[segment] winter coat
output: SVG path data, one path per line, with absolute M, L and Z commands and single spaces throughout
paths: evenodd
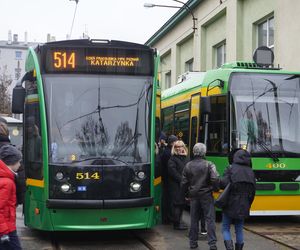
M 231 182 L 230 192 L 227 204 L 223 209 L 223 212 L 233 219 L 243 219 L 249 216 L 250 208 L 255 196 L 255 188 L 256 182 L 254 173 L 251 167 L 251 160 L 250 155 L 247 151 L 243 150 L 238 150 L 234 155 L 232 165 L 225 170 L 224 175 L 220 182 L 221 188 L 225 188 L 228 183 Z
M 16 195 L 15 174 L 6 166 L 4 162 L 0 160 L 0 236 L 4 235 L 16 230 L 16 206 L 17 204 Z
M 186 164 L 185 168 L 183 170 L 183 175 L 181 185 L 182 192 L 189 198 L 194 199 L 200 198 L 206 195 L 212 195 L 212 191 L 216 190 L 218 185 L 219 179 L 219 175 L 216 169 L 216 166 L 211 162 L 205 160 L 205 159 L 196 156 L 193 160 Z
M 168 187 L 171 200 L 173 204 L 178 205 L 183 205 L 185 202 L 184 198 L 184 194 L 181 191 L 180 186 L 182 178 L 182 175 L 183 169 L 188 160 L 186 156 L 178 155 L 172 155 L 168 162 Z
M 25 179 L 25 172 L 24 165 L 22 162 L 21 165 L 19 169 L 18 170 L 17 175 L 15 175 L 16 189 L 17 200 L 17 204 L 23 204 L 24 202 L 26 186 Z M 8 145 L 6 144 L 12 145 L 9 139 L 2 136 L 0 136 L 0 148 L 4 145 Z

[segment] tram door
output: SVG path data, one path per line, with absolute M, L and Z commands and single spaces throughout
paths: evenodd
M 198 142 L 199 134 L 199 128 L 198 130 L 200 123 L 199 124 L 200 105 L 200 93 L 198 93 L 191 96 L 190 119 L 190 130 L 189 128 L 190 133 L 189 137 L 190 137 L 189 143 L 190 141 L 189 147 L 190 157 L 193 158 L 193 146 Z

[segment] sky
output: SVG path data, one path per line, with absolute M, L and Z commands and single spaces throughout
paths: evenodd
M 81 38 L 84 32 L 88 34 L 90 38 L 95 39 L 121 40 L 140 43 L 144 43 L 179 9 L 158 7 L 150 8 L 145 8 L 143 3 L 149 3 L 165 5 L 181 6 L 173 0 L 79 0 L 73 26 L 71 39 Z M 0 40 L 8 40 L 8 31 L 11 30 L 12 34 L 18 34 L 19 41 L 24 41 L 24 33 L 28 32 L 28 42 L 46 42 L 48 32 L 57 39 L 55 40 L 64 40 L 71 31 L 72 22 L 76 6 L 76 0 L 0 0 Z

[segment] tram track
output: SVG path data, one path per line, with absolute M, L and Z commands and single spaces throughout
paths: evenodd
M 145 231 L 134 230 L 132 231 L 108 231 L 98 232 L 80 232 L 67 233 L 63 232 L 53 233 L 49 237 L 51 248 L 48 247 L 42 249 L 44 250 L 56 250 L 87 249 L 108 249 L 106 250 L 115 249 L 137 249 L 154 250 L 158 248 L 151 243 L 149 238 L 145 237 Z M 80 240 L 80 235 L 82 235 L 82 240 Z
M 252 233 L 260 236 L 266 239 L 268 239 L 280 244 L 288 249 L 300 250 L 300 228 L 299 224 L 300 218 L 299 216 L 292 216 L 288 217 L 277 217 L 276 219 L 272 219 L 268 217 L 260 218 L 262 217 L 253 219 L 246 223 L 244 229 Z

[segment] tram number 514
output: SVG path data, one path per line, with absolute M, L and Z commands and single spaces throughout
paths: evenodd
M 100 178 L 100 174 L 97 172 L 92 173 L 86 172 L 77 172 L 76 175 L 76 179 L 79 180 L 85 180 L 90 179 L 99 180 Z
M 74 69 L 75 67 L 75 52 L 68 53 L 66 52 L 57 52 L 57 51 L 53 53 L 53 60 L 54 58 L 53 64 L 55 68 L 60 69 L 65 69 L 70 68 Z

